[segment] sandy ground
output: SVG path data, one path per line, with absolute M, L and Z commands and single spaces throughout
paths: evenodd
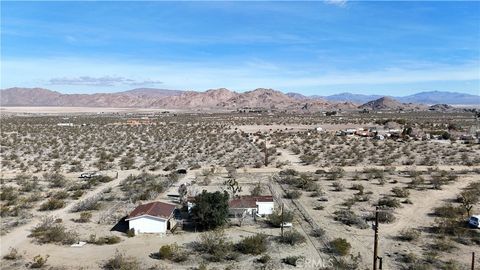
M 31 229 L 40 221 L 40 217 L 37 216 L 28 222 L 28 223 L 15 228 L 11 231 L 5 235 L 1 236 L 0 256 L 1 254 L 2 258 L 8 252 L 10 248 L 18 248 L 23 246 L 27 244 L 31 239 L 27 237 L 30 233 Z M 119 171 L 119 177 L 111 181 L 97 186 L 92 190 L 91 190 L 79 199 L 82 200 L 94 197 L 99 194 L 105 189 L 117 186 L 121 183 L 121 181 L 133 172 L 133 170 L 128 171 L 127 170 L 123 171 Z M 48 212 L 48 216 L 53 216 L 59 218 L 65 219 L 66 216 L 70 215 L 69 210 L 79 201 L 75 200 L 76 201 L 72 201 L 64 207 L 60 209 Z
M 159 112 L 169 111 L 174 112 L 178 112 L 181 110 L 170 109 L 148 108 L 116 108 L 94 107 L 52 107 L 48 106 L 42 107 L 7 107 L 3 106 L 0 108 L 0 112 L 4 113 L 21 114 L 21 113 L 28 114 L 64 114 L 87 113 L 96 113 L 100 114 L 105 113 L 115 113 L 119 112 L 126 113 L 136 113 Z

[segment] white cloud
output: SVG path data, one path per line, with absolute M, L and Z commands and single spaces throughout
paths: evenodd
M 112 61 L 96 59 L 53 58 L 55 59 L 8 59 L 2 62 L 2 88 L 18 86 L 33 87 L 39 86 L 61 91 L 86 91 L 85 86 L 89 86 L 88 91 L 96 92 L 100 89 L 111 91 L 121 90 L 134 85 L 152 85 L 162 83 L 162 88 L 201 90 L 224 87 L 239 91 L 249 90 L 259 87 L 268 87 L 282 90 L 313 89 L 326 88 L 347 85 L 351 88 L 364 88 L 376 85 L 403 85 L 415 83 L 428 84 L 435 81 L 438 86 L 442 82 L 450 82 L 459 85 L 467 81 L 480 81 L 480 66 L 477 62 L 467 63 L 460 65 L 429 64 L 400 66 L 393 68 L 343 71 L 339 70 L 318 71 L 328 68 L 324 66 L 311 67 L 285 66 L 273 64 L 257 59 L 247 59 L 243 62 L 223 64 L 212 62 L 158 62 L 151 64 Z M 161 74 L 162 82 L 144 78 L 157 78 Z M 104 74 L 117 74 L 114 76 L 104 76 Z M 53 74 L 58 75 L 51 80 Z
M 47 81 L 51 85 L 77 86 L 116 86 L 120 85 L 143 86 L 151 86 L 163 83 L 161 81 L 149 80 L 144 80 L 140 81 L 123 77 L 107 76 L 98 77 L 82 76 L 77 77 L 69 77 L 53 78 Z

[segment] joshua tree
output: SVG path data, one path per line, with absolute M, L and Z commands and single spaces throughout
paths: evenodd
M 180 203 L 183 205 L 185 203 L 187 192 L 187 186 L 185 184 L 181 184 L 179 188 L 178 189 Z
M 479 200 L 475 199 L 477 198 L 477 194 L 474 194 L 476 193 L 469 190 L 467 191 L 465 191 L 460 194 L 460 200 L 464 209 L 465 209 L 467 216 L 469 217 L 474 204 Z
M 224 185 L 227 185 L 227 189 L 232 193 L 232 198 L 236 196 L 237 193 L 242 191 L 242 189 L 239 185 L 237 180 L 234 178 L 230 178 L 224 182 Z

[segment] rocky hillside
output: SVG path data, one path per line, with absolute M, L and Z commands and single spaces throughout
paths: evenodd
M 38 88 L 11 88 L 0 91 L 0 106 L 59 106 L 82 107 L 125 107 L 158 108 L 199 109 L 232 109 L 251 108 L 296 110 L 301 111 L 336 110 L 354 110 L 358 109 L 379 110 L 428 110 L 427 106 L 411 103 L 403 103 L 396 98 L 388 97 L 383 97 L 367 102 L 359 107 L 357 102 L 348 100 L 334 101 L 318 96 L 306 96 L 295 93 L 285 93 L 272 89 L 259 88 L 251 91 L 239 93 L 224 88 L 208 90 L 204 92 L 145 88 L 140 88 L 127 91 L 112 93 L 80 94 L 64 94 L 46 89 Z M 349 96 L 355 100 L 359 99 L 358 95 L 341 94 L 342 98 Z M 442 107 L 435 106 L 430 110 L 446 110 Z
M 11 88 L 0 91 L 1 106 L 61 106 L 84 107 L 132 107 L 155 108 L 170 108 L 193 109 L 203 108 L 216 109 L 235 109 L 248 107 L 269 109 L 273 108 L 299 110 L 303 109 L 310 110 L 328 109 L 333 106 L 342 106 L 341 104 L 331 103 L 321 100 L 312 100 L 306 99 L 301 101 L 288 96 L 281 92 L 271 89 L 258 89 L 242 93 L 238 93 L 224 88 L 220 89 L 209 90 L 204 92 L 155 89 L 136 89 L 124 92 L 110 93 L 86 94 L 64 94 L 46 89 L 36 88 Z
M 182 93 L 181 95 L 168 97 L 154 101 L 150 107 L 180 108 L 214 108 L 219 107 L 219 104 L 226 101 L 234 98 L 240 94 L 236 93 L 224 88 L 220 89 L 210 90 L 203 92 L 199 92 L 191 91 Z
M 181 95 L 186 91 L 145 88 L 135 89 L 123 92 L 111 93 L 79 94 L 62 94 L 58 92 L 46 89 L 38 88 L 11 88 L 0 91 L 0 106 L 61 106 L 84 107 L 151 107 L 154 100 Z
M 368 102 L 360 106 L 359 105 L 359 109 L 377 110 L 410 110 L 414 109 L 419 110 L 426 109 L 427 107 L 423 105 L 410 103 L 402 103 L 390 97 L 381 97 L 381 98 L 371 101 Z

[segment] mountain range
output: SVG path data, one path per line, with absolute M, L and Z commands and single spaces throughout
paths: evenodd
M 146 108 L 223 109 L 257 108 L 313 111 L 333 109 L 369 109 L 373 110 L 424 109 L 428 107 L 422 104 L 445 104 L 480 105 L 480 96 L 458 93 L 434 91 L 430 92 L 425 92 L 403 97 L 395 97 L 376 95 L 365 95 L 344 93 L 328 96 L 306 96 L 296 93 L 285 93 L 271 89 L 260 88 L 250 91 L 240 93 L 223 88 L 208 90 L 204 92 L 148 88 L 139 88 L 121 92 L 109 93 L 81 94 L 63 94 L 59 92 L 41 88 L 9 88 L 0 91 L 0 106 L 61 106 L 84 107 L 142 107 Z
M 476 105 L 480 104 L 480 96 L 454 92 L 434 91 L 427 92 L 422 92 L 411 95 L 405 96 L 388 96 L 398 101 L 406 103 L 412 103 L 427 104 L 431 105 L 436 104 L 464 105 Z M 326 100 L 333 101 L 348 101 L 356 103 L 364 103 L 381 98 L 383 95 L 368 95 L 345 93 L 341 93 L 333 95 L 324 97 Z

